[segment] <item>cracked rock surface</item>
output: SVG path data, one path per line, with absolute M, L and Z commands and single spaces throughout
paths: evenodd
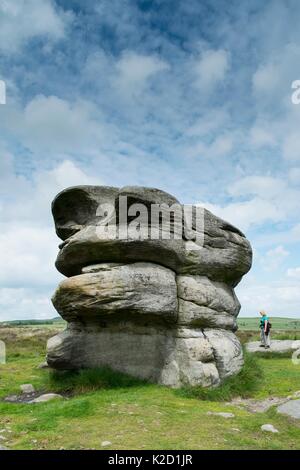
M 138 208 L 142 205 L 150 210 L 153 204 L 182 206 L 173 196 L 154 188 L 134 187 L 121 188 L 94 186 L 79 186 L 64 190 L 53 201 L 52 210 L 57 234 L 62 240 L 56 263 L 57 269 L 67 277 L 58 287 L 52 299 L 56 309 L 68 323 L 67 329 L 49 340 L 47 348 L 47 362 L 51 367 L 59 369 L 73 369 L 104 366 L 158 383 L 176 387 L 186 385 L 217 386 L 226 378 L 239 372 L 243 364 L 242 348 L 235 334 L 237 316 L 241 307 L 233 289 L 251 267 L 252 255 L 250 244 L 239 230 L 202 208 L 202 235 L 192 242 L 182 231 L 180 220 L 171 218 L 170 227 L 171 237 L 163 238 L 165 233 L 159 222 L 154 228 L 158 236 L 152 237 L 148 219 L 139 223 L 139 229 L 143 236 L 137 237 L 129 230 L 134 220 L 133 213 L 128 212 L 128 220 L 124 223 L 120 208 L 125 196 L 128 206 Z M 112 232 L 99 232 L 99 224 L 114 216 L 119 233 L 126 231 L 127 237 L 116 237 Z M 189 234 L 199 234 L 199 226 L 193 216 L 189 224 Z M 107 205 L 107 211 L 99 210 L 99 205 Z M 162 218 L 166 209 L 162 207 Z M 116 211 L 110 214 L 110 208 Z

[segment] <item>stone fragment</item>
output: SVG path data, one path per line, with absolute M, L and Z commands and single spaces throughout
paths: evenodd
M 20 386 L 21 392 L 25 394 L 31 394 L 35 392 L 35 390 L 32 384 L 24 384 Z
M 291 400 L 281 405 L 277 408 L 277 411 L 282 414 L 284 414 L 291 417 L 292 418 L 296 419 L 300 419 L 300 399 L 295 399 L 297 400 Z
M 224 418 L 226 419 L 233 418 L 236 416 L 232 413 L 226 412 L 212 412 L 208 411 L 207 414 L 208 415 L 219 416 Z
M 49 394 L 44 394 L 30 401 L 29 403 L 41 403 L 48 402 L 54 400 L 58 400 L 63 399 L 63 396 L 58 394 L 52 393 L 47 393 Z
M 261 430 L 267 432 L 276 433 L 280 432 L 271 424 L 265 424 L 261 426 Z

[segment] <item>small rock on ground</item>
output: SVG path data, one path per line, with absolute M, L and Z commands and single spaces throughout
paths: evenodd
M 236 416 L 232 413 L 226 412 L 212 412 L 208 411 L 207 414 L 207 415 L 211 415 L 220 416 L 226 419 L 230 418 L 234 418 Z
M 227 406 L 230 406 L 234 405 L 240 408 L 244 408 L 248 411 L 254 413 L 263 413 L 273 406 L 280 405 L 288 400 L 288 398 L 276 397 L 270 397 L 262 400 L 248 399 L 243 399 L 239 397 L 234 399 L 230 402 L 226 403 Z
M 109 441 L 103 441 L 101 444 L 102 447 L 110 446 L 112 443 Z
M 31 394 L 35 392 L 35 390 L 32 384 L 24 384 L 20 386 L 20 388 L 22 392 L 22 393 L 27 394 Z
M 63 399 L 63 396 L 58 394 L 52 393 L 47 393 L 49 394 L 44 394 L 34 399 L 29 402 L 30 404 L 35 403 L 39 403 L 46 402 L 57 399 Z
M 14 402 L 18 402 L 19 397 L 16 395 L 11 395 L 6 397 L 5 396 L 4 401 L 14 403 Z
M 49 368 L 49 366 L 47 362 L 45 362 L 47 361 L 43 362 L 40 364 L 39 364 L 37 368 L 40 369 L 45 369 Z
M 295 419 L 300 419 L 300 399 L 296 399 L 298 400 L 291 400 L 281 405 L 276 409 L 279 413 L 287 415 Z
M 267 432 L 276 433 L 280 432 L 271 424 L 265 424 L 261 426 L 261 430 Z

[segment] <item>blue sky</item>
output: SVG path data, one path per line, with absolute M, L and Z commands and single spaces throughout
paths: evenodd
M 300 106 L 291 103 L 292 82 L 300 78 L 300 3 L 295 0 L 244 1 L 124 0 L 76 1 L 56 0 L 0 0 L 0 79 L 6 82 L 8 103 L 0 106 L 0 319 L 52 317 L 56 315 L 49 299 L 61 277 L 54 268 L 58 242 L 54 232 L 49 205 L 57 192 L 66 186 L 91 183 L 120 186 L 131 184 L 155 186 L 170 192 L 186 203 L 199 203 L 241 228 L 251 241 L 254 251 L 254 266 L 236 290 L 242 304 L 241 316 L 255 315 L 258 309 L 265 308 L 271 315 L 300 316 L 300 219 Z

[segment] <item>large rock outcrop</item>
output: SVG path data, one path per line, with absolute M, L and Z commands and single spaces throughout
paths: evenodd
M 204 209 L 194 208 L 188 213 L 173 196 L 157 189 L 140 187 L 127 187 L 120 189 L 112 187 L 80 186 L 64 190 L 53 201 L 52 209 L 57 235 L 63 240 L 56 262 L 57 269 L 68 278 L 59 285 L 53 297 L 53 305 L 69 325 L 65 331 L 48 341 L 47 364 L 56 369 L 73 369 L 104 366 L 158 383 L 176 387 L 183 385 L 217 386 L 227 377 L 236 373 L 242 368 L 243 360 L 241 345 L 234 333 L 240 305 L 233 289 L 251 266 L 252 254 L 249 242 L 239 230 Z M 153 209 L 158 207 L 160 216 L 154 217 Z

